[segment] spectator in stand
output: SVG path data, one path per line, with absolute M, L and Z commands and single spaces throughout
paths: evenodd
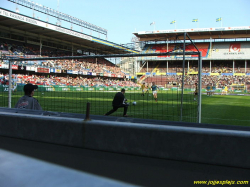
M 6 84 L 5 78 L 4 78 L 1 80 L 1 84 L 4 85 Z

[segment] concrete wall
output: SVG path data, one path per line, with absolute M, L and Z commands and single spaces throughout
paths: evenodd
M 250 168 L 250 152 L 248 148 L 250 144 L 250 132 L 246 128 L 243 130 L 231 130 L 219 128 L 207 128 L 195 126 L 176 126 L 170 122 L 166 125 L 148 124 L 124 122 L 96 120 L 86 121 L 79 118 L 72 118 L 53 116 L 44 116 L 32 114 L 4 112 L 0 111 L 0 135 L 5 136 L 57 144 L 91 149 L 136 155 L 160 158 L 186 161 L 219 165 L 240 167 L 245 168 Z

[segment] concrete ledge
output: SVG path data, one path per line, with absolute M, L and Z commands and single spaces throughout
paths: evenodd
M 0 135 L 5 136 L 25 139 L 45 142 L 58 144 L 70 146 L 83 147 L 84 134 L 83 129 L 83 120 L 80 119 L 56 117 L 52 116 L 40 116 L 27 114 L 23 114 L 7 113 L 1 112 L 0 115 L 1 120 L 0 125 Z
M 250 168 L 250 151 L 248 148 L 250 144 L 250 131 L 231 130 L 193 127 L 179 126 L 175 126 L 170 123 L 167 125 L 145 124 L 136 123 L 94 120 L 90 121 L 82 121 L 84 119 L 49 116 L 30 115 L 16 113 L 0 112 L 0 135 L 5 136 L 25 139 L 64 145 L 98 150 L 137 155 L 144 156 L 185 161 L 210 164 L 229 166 L 246 168 Z
M 250 168 L 250 152 L 248 148 L 250 141 L 250 132 L 242 131 L 225 130 L 217 129 L 210 129 L 191 127 L 179 127 L 168 125 L 164 126 L 160 125 L 147 125 L 118 123 L 111 122 L 108 124 L 104 124 L 100 122 L 92 121 L 94 122 L 89 122 L 86 128 L 86 132 L 85 147 L 93 149 L 97 149 L 115 152 L 161 158 L 178 160 L 202 163 L 220 165 Z

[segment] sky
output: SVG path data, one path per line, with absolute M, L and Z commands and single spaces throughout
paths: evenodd
M 180 0 L 176 1 L 170 0 L 158 0 L 156 1 L 148 0 L 70 0 L 33 0 L 34 2 L 56 10 L 100 27 L 105 28 L 108 32 L 107 39 L 105 35 L 99 34 L 83 28 L 83 33 L 88 34 L 92 34 L 92 36 L 99 37 L 118 44 L 124 44 L 131 43 L 131 39 L 136 36 L 132 34 L 139 31 L 167 30 L 178 29 L 205 28 L 227 27 L 250 26 L 250 0 Z M 0 0 L 0 7 L 10 10 L 15 11 L 17 7 L 15 4 L 6 0 Z M 33 11 L 19 5 L 18 7 L 19 13 L 33 17 Z M 36 11 L 34 15 L 42 20 L 46 21 L 47 16 Z M 61 23 L 63 27 L 69 28 L 72 26 L 63 20 Z M 77 26 L 73 26 L 73 30 L 81 31 L 81 28 Z M 56 23 L 56 19 L 49 17 L 49 22 Z M 222 18 L 222 21 L 216 22 L 216 18 Z M 193 19 L 198 19 L 198 22 L 192 22 Z M 175 20 L 175 24 L 169 24 Z M 156 24 L 150 24 L 154 22 Z

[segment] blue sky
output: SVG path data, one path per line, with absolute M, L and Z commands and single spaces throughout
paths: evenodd
M 179 29 L 201 28 L 220 27 L 225 27 L 250 26 L 250 0 L 180 0 L 176 1 L 170 0 L 158 0 L 156 1 L 148 0 L 71 0 L 59 0 L 59 11 L 101 27 L 108 30 L 108 40 L 120 44 L 131 43 L 131 40 L 134 35 L 132 33 L 140 31 L 164 30 Z M 58 9 L 58 0 L 33 0 L 34 2 L 56 10 Z M 0 7 L 15 11 L 16 5 L 6 0 L 0 0 Z M 33 11 L 21 6 L 18 6 L 20 13 L 33 17 L 32 16 Z M 36 17 L 40 17 L 44 22 L 46 19 L 46 15 L 36 12 L 35 13 Z M 66 22 L 62 21 L 62 26 L 68 28 L 71 26 Z M 222 22 L 216 22 L 216 18 L 218 18 L 222 16 Z M 87 34 L 91 34 L 89 30 L 85 29 L 82 31 Z M 81 31 L 81 28 L 74 26 L 74 30 Z M 49 21 L 54 23 L 57 21 L 50 17 Z M 99 34 L 92 32 L 92 35 L 99 37 Z M 198 23 L 191 22 L 194 19 L 198 19 Z M 176 20 L 176 24 L 170 24 L 172 20 Z M 105 35 L 100 35 L 101 39 L 105 39 Z M 155 25 L 151 25 L 149 24 L 155 21 Z

